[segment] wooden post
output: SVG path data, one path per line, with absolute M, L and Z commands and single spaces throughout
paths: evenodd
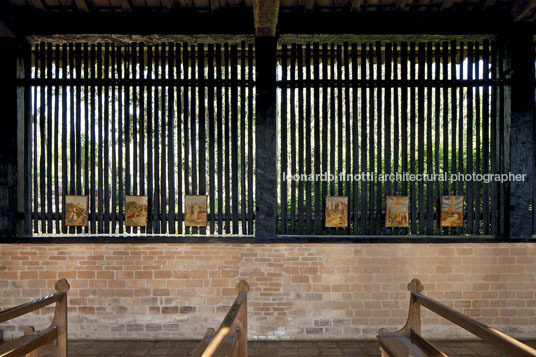
M 255 231 L 257 237 L 275 237 L 277 224 L 277 203 L 276 130 L 276 46 L 277 42 L 276 37 L 256 37 L 256 64 L 257 76 L 256 109 L 256 208 Z
M 526 174 L 524 181 L 513 181 L 509 183 L 509 203 L 506 208 L 506 235 L 512 238 L 531 238 L 532 232 L 533 213 L 532 209 L 533 199 L 534 148 L 534 106 L 535 102 L 534 83 L 535 74 L 534 65 L 534 44 L 532 35 L 521 29 L 515 28 L 505 36 L 507 63 L 511 70 L 511 87 L 509 96 L 511 103 L 511 123 L 509 156 L 510 164 L 510 172 L 514 174 Z
M 0 51 L 2 55 L 0 58 L 0 90 L 0 106 L 2 109 L 2 119 L 3 127 L 0 131 L 0 141 L 2 144 L 0 147 L 0 236 L 7 236 L 14 237 L 17 233 L 17 223 L 16 219 L 17 205 L 17 92 L 16 80 L 17 64 L 18 42 L 12 38 L 0 38 Z

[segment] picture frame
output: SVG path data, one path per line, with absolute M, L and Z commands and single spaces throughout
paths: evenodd
M 449 196 L 441 196 L 441 227 L 463 227 L 464 201 L 464 196 L 460 195 L 453 195 Z
M 184 195 L 184 223 L 186 227 L 207 226 L 207 207 L 208 195 Z
M 88 212 L 89 201 L 89 197 L 86 195 L 65 195 L 64 210 L 65 214 L 64 219 L 65 226 L 74 227 L 84 227 L 88 225 L 89 211 Z
M 386 209 L 385 228 L 409 228 L 409 196 L 386 196 Z
M 148 200 L 147 196 L 140 196 L 127 195 L 125 198 L 125 226 L 130 227 L 147 227 Z
M 334 228 L 346 228 L 348 225 L 348 196 L 327 196 L 325 199 L 325 227 Z

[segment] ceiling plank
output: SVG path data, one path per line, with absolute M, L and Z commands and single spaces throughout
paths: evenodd
M 31 0 L 30 3 L 30 4 L 36 8 L 41 10 L 45 10 L 45 7 L 42 1 L 40 0 Z
M 261 37 L 266 37 L 268 36 L 275 37 L 278 20 L 279 10 L 280 5 L 279 0 L 254 0 L 254 21 L 256 36 Z
M 483 8 L 486 9 L 492 7 L 496 4 L 496 0 L 486 0 L 484 5 Z
M 408 2 L 407 0 L 396 0 L 395 9 L 405 10 L 406 6 Z
M 89 12 L 89 8 L 86 2 L 86 0 L 74 0 L 75 3 L 79 11 L 84 12 Z
M 351 11 L 358 11 L 363 3 L 363 0 L 352 0 L 351 9 Z
M 442 4 L 441 5 L 441 10 L 447 9 L 452 7 L 454 4 L 454 0 L 443 0 Z
M 512 6 L 511 10 L 511 14 L 513 21 L 518 22 L 527 20 L 536 8 L 536 0 L 516 0 Z

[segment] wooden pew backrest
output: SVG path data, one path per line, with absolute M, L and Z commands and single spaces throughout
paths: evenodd
M 419 343 L 432 345 L 420 336 L 421 330 L 421 306 L 428 309 L 495 346 L 512 356 L 527 357 L 536 357 L 536 350 L 505 334 L 495 329 L 489 327 L 475 320 L 460 313 L 433 299 L 422 294 L 424 288 L 422 283 L 418 279 L 414 279 L 407 285 L 410 292 L 410 300 L 408 318 L 404 327 L 398 331 L 390 332 L 383 328 L 379 330 L 378 338 L 381 344 L 387 350 L 393 346 L 394 337 L 403 337 L 410 338 L 418 343 L 421 338 L 423 340 Z M 444 356 L 441 352 L 437 351 L 433 353 L 440 353 Z
M 217 331 L 209 328 L 202 340 L 193 351 L 191 355 L 194 357 L 222 357 L 226 356 L 235 357 L 248 357 L 247 342 L 247 294 L 250 289 L 249 285 L 244 279 L 237 284 L 236 289 L 238 293 L 237 297 L 225 317 Z
M 40 331 L 35 331 L 33 327 L 29 327 L 24 330 L 24 335 L 9 342 L 0 341 L 0 357 L 16 357 L 28 355 L 32 356 L 50 355 L 60 357 L 67 357 L 67 293 L 71 287 L 65 279 L 60 279 L 55 285 L 56 292 L 28 303 L 11 308 L 0 312 L 0 323 L 8 321 L 23 315 L 55 303 L 55 310 L 52 322 L 48 328 Z

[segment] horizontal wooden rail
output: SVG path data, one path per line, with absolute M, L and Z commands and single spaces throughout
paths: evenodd
M 521 357 L 532 357 L 536 356 L 536 350 L 520 342 L 501 332 L 491 328 L 471 318 L 466 316 L 459 312 L 451 309 L 443 304 L 432 299 L 416 291 L 410 291 L 415 298 L 415 303 L 425 307 L 477 336 L 510 354 Z
M 67 292 L 57 292 L 44 297 L 40 298 L 28 303 L 5 310 L 0 313 L 0 323 L 7 321 L 31 312 L 52 304 L 60 300 Z

